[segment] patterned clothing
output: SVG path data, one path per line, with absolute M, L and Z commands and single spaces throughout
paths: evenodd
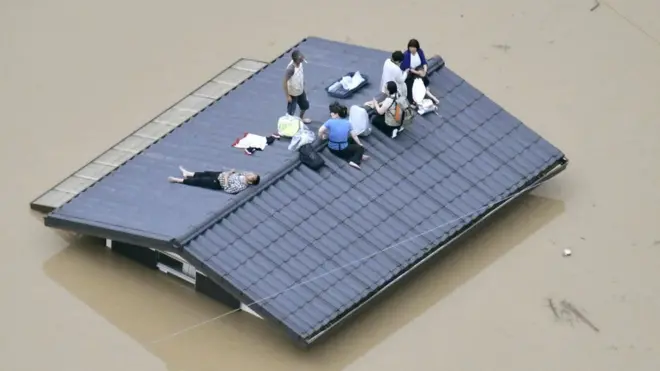
M 285 74 L 285 77 L 287 81 L 287 87 L 289 95 L 293 97 L 301 96 L 304 91 L 304 73 L 302 63 L 297 66 L 292 60 L 287 66 Z
M 248 186 L 247 180 L 244 173 L 234 173 L 229 175 L 227 180 L 227 184 L 224 184 L 225 171 L 218 176 L 218 180 L 219 180 L 223 190 L 227 193 L 234 194 L 238 193 L 246 189 Z

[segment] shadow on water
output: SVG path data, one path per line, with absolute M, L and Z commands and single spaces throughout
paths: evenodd
M 563 202 L 527 194 L 502 210 L 493 218 L 485 222 L 469 237 L 455 245 L 439 259 L 400 284 L 368 310 L 357 317 L 326 341 L 306 352 L 296 348 L 282 334 L 251 315 L 244 313 L 236 313 L 155 344 L 154 341 L 228 311 L 226 307 L 196 292 L 187 284 L 165 275 L 145 268 L 100 246 L 98 242 L 88 238 L 74 238 L 71 246 L 47 261 L 44 267 L 46 274 L 121 330 L 140 343 L 165 362 L 170 370 L 217 370 L 231 366 L 249 370 L 261 369 L 278 370 L 308 369 L 321 370 L 340 370 L 420 315 L 563 212 Z

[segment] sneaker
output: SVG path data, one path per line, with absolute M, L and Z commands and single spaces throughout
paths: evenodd
M 398 129 L 394 129 L 392 133 L 391 139 L 392 138 L 396 138 L 397 134 L 398 136 L 398 132 L 399 130 Z
M 405 126 L 401 125 L 398 130 L 398 134 L 399 133 L 403 131 L 404 131 L 404 127 Z

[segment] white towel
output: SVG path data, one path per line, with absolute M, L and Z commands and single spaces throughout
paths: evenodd
M 352 90 L 365 81 L 359 71 L 356 71 L 353 76 L 344 76 L 340 81 L 341 84 L 344 89 L 348 91 L 348 90 Z
M 267 138 L 263 136 L 258 135 L 249 133 L 245 133 L 243 137 L 237 139 L 232 145 L 233 147 L 242 149 L 253 148 L 257 148 L 261 150 L 265 149 L 267 145 Z
M 423 80 L 420 78 L 416 78 L 413 83 L 412 90 L 413 101 L 418 104 L 421 104 L 424 99 L 426 95 L 426 87 L 424 84 Z

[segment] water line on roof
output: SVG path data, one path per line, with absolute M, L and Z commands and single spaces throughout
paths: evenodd
M 517 197 L 531 188 L 537 186 L 533 184 L 513 194 L 456 218 L 444 223 L 440 224 L 420 233 L 393 244 L 385 248 L 368 255 L 327 271 L 323 273 L 293 285 L 285 289 L 245 305 L 248 307 L 259 304 L 272 299 L 282 294 L 341 270 L 345 269 L 386 252 L 408 242 L 451 224 L 458 222 L 464 219 L 487 210 L 496 205 Z M 187 327 L 152 341 L 151 344 L 156 344 L 170 339 L 215 321 L 220 320 L 234 313 L 242 310 L 238 308 Z

